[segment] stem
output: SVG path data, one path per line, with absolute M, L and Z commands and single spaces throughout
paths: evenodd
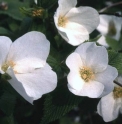
M 118 13 L 111 13 L 103 12 L 99 12 L 99 14 L 109 15 L 118 17 L 122 17 L 122 15 L 121 15 Z
M 99 11 L 100 13 L 103 12 L 112 7 L 122 4 L 122 1 L 115 3 L 102 9 Z
M 122 84 L 121 84 L 116 81 L 114 81 L 114 83 L 120 86 L 121 88 L 122 86 Z

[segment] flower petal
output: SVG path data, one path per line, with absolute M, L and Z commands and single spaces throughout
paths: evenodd
M 109 23 L 111 19 L 111 17 L 109 16 L 103 15 L 98 16 L 100 17 L 100 22 L 97 28 L 98 31 L 104 35 L 106 35 L 108 32 Z
M 52 91 L 56 88 L 57 82 L 57 77 L 56 73 L 52 71 L 50 66 L 47 63 L 43 68 L 37 69 L 32 72 L 34 73 L 21 74 L 17 74 L 15 75 L 17 79 L 21 84 L 24 87 L 20 87 L 23 88 L 26 92 L 26 94 L 22 92 L 24 90 L 19 88 L 17 83 L 19 82 L 13 82 L 12 78 L 10 81 L 9 81 L 11 85 L 16 89 L 19 94 L 23 96 L 28 102 L 32 103 L 34 99 L 35 100 L 40 99 L 42 95 L 48 93 Z M 30 97 L 31 101 L 26 98 L 26 96 Z M 12 75 L 9 72 L 10 76 Z
M 96 73 L 95 76 L 95 80 L 103 84 L 104 86 L 104 90 L 101 96 L 99 97 L 102 97 L 106 95 L 111 92 L 112 92 L 113 88 L 114 90 L 114 85 L 113 81 L 114 81 L 118 74 L 117 70 L 115 70 L 117 69 L 113 67 L 108 65 L 106 69 L 102 72 L 100 73 Z
M 7 71 L 7 72 L 11 77 L 13 79 L 8 80 L 8 81 L 13 88 L 25 99 L 30 103 L 33 104 L 33 97 L 28 96 L 28 95 L 25 90 L 25 89 L 22 84 L 23 83 L 19 82 L 15 76 L 14 71 L 13 72 L 12 68 L 9 68 Z
M 76 33 L 67 33 L 67 36 L 69 39 L 68 43 L 74 46 L 80 45 L 82 43 L 88 40 L 89 40 L 89 35 L 84 35 Z
M 92 68 L 92 69 L 95 73 L 98 72 L 102 72 L 107 67 L 108 61 L 108 54 L 106 49 L 104 48 L 106 47 L 100 46 L 96 46 L 96 45 L 95 43 L 87 42 L 88 43 L 84 43 L 79 46 L 78 47 L 75 51 L 76 52 L 80 54 L 81 58 L 81 59 L 86 65 L 87 66 L 91 68 Z
M 119 109 L 121 105 L 120 103 L 118 104 L 117 104 L 115 99 L 113 97 L 113 93 L 111 93 L 106 96 L 101 98 L 100 102 L 98 103 L 97 110 L 100 116 L 101 115 L 102 116 L 104 121 L 107 122 L 112 121 L 118 117 Z
M 1 70 L 2 63 L 3 65 L 6 60 L 7 56 L 9 52 L 10 47 L 12 43 L 11 39 L 5 36 L 0 36 L 0 73 L 4 73 L 3 70 Z
M 108 54 L 106 48 L 103 46 L 95 46 L 93 50 L 92 51 L 88 50 L 87 52 L 86 59 L 86 64 L 94 70 L 94 72 L 101 72 L 102 71 L 107 67 L 108 63 Z
M 71 71 L 68 75 L 67 78 L 68 82 L 68 86 L 69 84 L 71 88 L 77 90 L 83 89 L 82 88 L 83 84 L 85 83 L 83 79 L 80 77 L 80 73 L 75 71 Z M 71 92 L 73 91 L 69 89 Z
M 122 18 L 120 17 L 118 17 L 110 15 L 100 15 L 100 23 L 97 28 L 97 29 L 100 33 L 104 35 L 108 35 L 109 33 L 109 24 L 111 27 L 110 22 L 112 22 L 114 27 L 115 27 L 116 33 L 116 35 L 115 33 L 112 37 L 112 35 L 110 36 L 116 40 L 119 40 L 120 38 L 121 29 L 122 25 Z
M 11 46 L 7 61 L 12 61 L 16 64 L 15 65 L 16 70 L 24 73 L 25 71 L 29 69 L 31 70 L 35 68 L 43 67 L 45 65 L 48 54 L 49 54 L 50 44 L 49 42 L 44 35 L 45 34 L 43 34 L 39 32 L 34 31 L 27 33 L 16 40 Z
M 73 22 L 69 22 L 71 21 L 67 22 L 65 27 L 64 28 L 62 27 L 58 27 L 58 28 L 60 31 L 73 34 L 77 34 L 76 33 L 80 35 L 88 35 L 89 34 L 86 28 L 85 28 L 81 25 L 77 23 Z M 72 32 L 73 32 L 74 33 L 72 33 Z
M 62 32 L 58 30 L 59 34 L 61 35 L 64 40 L 68 42 L 69 40 L 65 32 Z
M 74 46 L 78 45 L 82 43 L 87 40 L 89 40 L 89 34 L 87 30 L 83 26 L 73 22 L 67 22 L 66 26 L 65 27 L 61 27 L 57 26 L 57 22 L 56 21 L 56 26 L 59 32 L 59 33 L 64 39 L 65 40 L 70 44 Z
M 81 60 L 84 60 L 85 62 L 87 52 L 88 50 L 92 51 L 94 47 L 95 43 L 91 42 L 88 42 L 84 43 L 80 45 L 76 48 L 75 52 L 79 54 L 81 58 Z
M 74 46 L 76 46 L 84 42 L 84 41 L 89 40 L 89 35 L 82 35 L 81 33 L 78 32 L 67 32 L 65 31 L 65 32 L 61 32 L 60 30 L 59 32 L 63 39 L 66 40 L 70 44 Z M 66 32 L 66 33 L 65 32 Z
M 116 81 L 120 84 L 122 85 L 122 75 L 119 74 L 115 80 Z
M 60 15 L 64 16 L 70 9 L 76 6 L 77 2 L 77 0 L 58 0 L 59 7 L 57 8 L 55 16 L 58 16 L 59 18 L 59 14 Z
M 88 82 L 84 83 L 84 84 L 81 90 L 77 91 L 77 95 L 82 96 L 87 96 L 91 98 L 97 98 L 102 94 L 104 87 L 105 86 L 101 83 L 96 81 L 92 81 Z
M 88 29 L 86 30 L 90 33 L 98 26 L 99 22 L 99 15 L 97 11 L 93 8 L 89 7 L 81 7 L 83 6 L 76 8 L 72 8 L 66 15 L 66 16 L 70 22 L 74 22 L 79 24 L 81 25 L 86 29 Z
M 84 65 L 83 64 L 81 60 L 80 55 L 77 53 L 73 53 L 69 55 L 66 60 L 66 65 L 68 66 L 71 71 L 73 71 L 73 70 L 77 72 L 79 72 L 80 68 Z
M 97 41 L 97 43 L 106 47 L 107 49 L 109 47 L 108 43 L 106 41 L 105 37 L 102 35 Z

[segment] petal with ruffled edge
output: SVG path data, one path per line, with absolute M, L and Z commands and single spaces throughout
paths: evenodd
M 1 70 L 1 66 L 5 63 L 7 56 L 9 52 L 10 47 L 12 43 L 11 39 L 5 36 L 0 36 L 0 73 L 5 73 L 3 72 L 5 71 Z
M 77 47 L 78 48 L 74 51 L 80 54 L 79 55 L 81 56 L 81 59 L 86 65 L 87 66 L 91 68 L 92 68 L 92 69 L 95 73 L 97 72 L 101 72 L 106 69 L 106 68 L 108 64 L 108 54 L 106 49 L 104 48 L 106 47 L 100 46 L 96 46 L 96 45 L 95 43 L 87 42 L 88 43 L 84 43 Z
M 59 31 L 59 33 L 62 37 L 62 38 L 68 42 L 70 44 L 74 46 L 76 46 L 88 40 L 89 40 L 89 35 L 82 35 L 81 33 L 77 32 L 67 32 L 67 33 Z
M 107 49 L 109 46 L 104 36 L 102 35 L 96 42 L 101 45 L 106 47 Z
M 58 7 L 56 11 L 55 16 L 59 17 L 60 15 L 64 16 L 68 13 L 70 9 L 76 6 L 77 2 L 77 0 L 58 0 L 59 7 Z
M 114 90 L 114 85 L 113 81 L 114 81 L 118 74 L 118 73 L 117 69 L 113 67 L 108 65 L 106 69 L 102 72 L 100 73 L 96 73 L 95 76 L 95 80 L 103 84 L 104 86 L 104 90 L 101 96 L 99 97 L 102 97 L 106 95 L 111 92 L 112 92 L 113 88 Z
M 81 60 L 85 62 L 86 58 L 87 50 L 93 51 L 95 43 L 91 42 L 88 42 L 84 43 L 80 45 L 76 48 L 75 52 L 79 54 L 81 58 Z M 84 62 L 84 64 L 85 64 L 85 63 Z
M 56 88 L 57 84 L 57 77 L 56 73 L 52 71 L 50 66 L 47 63 L 45 66 L 39 69 L 34 70 L 32 73 L 22 74 L 15 74 L 15 75 L 8 71 L 7 72 L 12 78 L 9 82 L 16 91 L 29 102 L 32 103 L 33 103 L 33 100 L 37 100 L 37 99 L 41 98 L 42 95 L 48 93 L 52 91 Z M 16 75 L 16 79 L 15 77 Z
M 113 35 L 109 36 L 115 39 L 115 40 L 119 40 L 120 38 L 121 29 L 122 25 L 122 18 L 110 15 L 100 15 L 100 23 L 97 28 L 97 29 L 100 33 L 104 35 L 108 35 L 109 33 L 109 25 L 112 21 L 112 25 L 110 26 L 114 26 L 115 30 L 116 30 L 116 34 L 115 34 L 112 36 Z
M 87 40 L 89 40 L 89 34 L 86 28 L 85 28 L 81 25 L 77 23 L 68 21 L 65 26 L 66 27 L 60 27 L 56 24 L 58 24 L 58 20 L 55 18 L 54 18 L 56 26 L 59 32 L 59 33 L 62 37 L 63 39 L 64 37 L 64 41 L 65 40 L 70 44 L 74 46 L 78 45 L 82 43 Z
M 30 103 L 33 104 L 33 97 L 29 96 L 28 95 L 25 90 L 25 89 L 22 84 L 23 83 L 19 82 L 15 76 L 13 69 L 9 67 L 7 71 L 7 72 L 11 77 L 13 79 L 8 80 L 8 81 L 13 88 L 25 99 Z
M 31 72 L 33 69 L 43 67 L 45 65 L 47 57 L 49 53 L 50 45 L 49 41 L 46 39 L 45 35 L 39 32 L 33 31 L 28 33 L 27 33 L 16 40 L 11 46 L 7 61 L 11 61 L 15 64 L 14 66 L 14 70 L 15 70 L 20 73 L 24 73 Z
M 108 54 L 106 48 L 103 46 L 96 46 L 96 43 L 94 46 L 94 50 L 90 51 L 91 50 L 87 50 L 86 57 L 86 64 L 87 66 L 92 68 L 92 69 L 95 73 L 100 72 L 101 72 L 107 68 L 108 62 Z
M 67 33 L 67 36 L 69 39 L 68 43 L 74 46 L 80 45 L 82 43 L 88 40 L 89 40 L 89 35 L 84 35 L 76 33 Z
M 111 19 L 111 16 L 103 15 L 98 16 L 100 17 L 100 22 L 97 28 L 97 29 L 101 34 L 106 35 L 108 33 L 108 29 L 109 23 Z
M 121 103 L 117 104 L 117 101 L 114 99 L 113 94 L 114 93 L 111 93 L 106 96 L 101 98 L 100 102 L 98 104 L 97 108 L 98 114 L 102 116 L 104 121 L 107 122 L 112 121 L 118 117 L 119 111 L 120 106 L 121 108 Z
M 89 7 L 81 7 L 83 6 L 76 8 L 72 8 L 66 15 L 66 16 L 68 19 L 68 21 L 76 23 L 81 25 L 90 33 L 94 30 L 95 30 L 99 23 L 99 19 L 100 21 L 99 16 L 99 15 L 97 11 L 93 8 Z
M 80 72 L 76 71 L 72 71 L 68 74 L 67 78 L 68 82 L 68 86 L 69 84 L 71 88 L 72 86 L 72 89 L 79 90 L 81 90 L 85 82 L 84 81 L 81 77 L 80 74 Z M 72 92 L 70 89 L 69 90 Z
M 73 53 L 69 55 L 66 60 L 66 64 L 72 72 L 73 71 L 79 72 L 80 68 L 84 67 L 83 66 L 83 63 L 82 62 L 79 54 L 77 53 Z
M 58 27 L 59 30 L 66 33 L 73 33 L 71 34 L 75 33 L 73 34 L 78 33 L 80 36 L 80 34 L 83 35 L 88 35 L 89 34 L 86 28 L 85 28 L 81 25 L 77 23 L 74 22 L 70 22 L 70 21 L 66 23 L 65 27 Z
M 119 40 L 121 35 L 122 23 L 122 17 L 119 17 L 113 16 L 113 18 L 115 25 L 116 33 L 112 38 L 116 39 L 114 40 Z
M 80 90 L 80 87 L 78 91 L 78 88 L 77 90 L 72 88 L 71 86 L 69 90 L 76 95 L 81 96 L 87 96 L 91 98 L 97 98 L 102 94 L 104 87 L 105 86 L 101 83 L 96 81 L 92 81 L 88 82 L 85 82 Z

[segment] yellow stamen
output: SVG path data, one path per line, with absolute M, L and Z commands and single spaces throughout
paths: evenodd
M 2 65 L 1 69 L 5 72 L 6 72 L 9 66 L 9 65 L 5 63 L 5 64 Z
M 13 68 L 14 72 L 16 73 L 18 72 L 14 70 L 14 66 L 17 65 L 12 61 L 8 61 L 8 62 L 3 64 L 1 69 L 5 72 L 6 72 L 9 66 Z
M 82 67 L 84 68 L 80 69 L 80 75 L 82 79 L 86 82 L 90 82 L 89 81 L 94 79 L 94 73 L 93 72 L 90 68 L 86 67 Z
M 122 87 L 115 87 L 113 91 L 113 95 L 115 99 L 118 98 L 122 98 Z
M 59 16 L 58 21 L 58 26 L 61 27 L 65 27 L 65 26 L 67 22 L 67 18 L 65 17 Z

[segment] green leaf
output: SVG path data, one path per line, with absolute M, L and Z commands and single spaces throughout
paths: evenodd
M 105 38 L 108 45 L 114 50 L 121 50 L 122 48 L 122 43 L 110 37 L 106 36 Z
M 65 62 L 61 62 L 59 61 L 55 58 L 49 55 L 47 59 L 47 61 L 49 64 L 57 74 L 59 78 L 62 78 L 63 77 L 65 72 L 67 72 L 67 69 L 64 63 Z
M 76 122 L 73 122 L 70 118 L 66 117 L 65 117 L 61 119 L 60 120 L 60 124 L 82 124 L 79 122 L 80 123 Z
M 16 101 L 16 97 L 12 94 L 11 93 L 6 91 L 7 92 L 4 92 L 0 99 L 0 109 L 7 115 L 9 115 L 13 113 L 14 108 Z
M 0 27 L 0 35 L 7 35 L 11 34 L 11 32 L 5 28 L 4 27 Z
M 14 119 L 13 115 L 9 115 L 11 116 L 6 116 L 2 118 L 0 118 L 0 124 L 16 124 L 14 123 Z
M 58 1 L 59 0 L 38 0 L 40 5 L 45 8 L 48 9 L 52 8 Z
M 62 79 L 64 80 L 61 80 L 58 84 L 57 88 L 52 93 L 47 95 L 45 100 L 44 107 L 44 115 L 41 121 L 41 124 L 48 124 L 50 122 L 60 118 L 63 116 L 76 106 L 82 101 L 82 97 L 74 95 L 68 90 L 67 86 L 66 79 Z
M 5 79 L 6 80 L 10 80 L 11 78 L 12 77 L 8 75 L 10 74 L 5 73 L 3 74 L 2 74 L 1 78 Z
M 116 68 L 117 69 L 119 74 L 122 74 L 122 53 L 119 53 L 115 51 L 110 50 L 108 51 L 109 61 L 109 65 L 110 65 Z
M 23 35 L 28 32 L 31 26 L 33 21 L 32 22 L 32 18 L 28 17 L 24 18 L 21 24 L 19 31 L 18 35 L 19 33 L 19 36 L 18 37 L 22 35 Z
M 1 78 L 0 87 L 0 108 L 4 113 L 5 114 L 8 116 L 9 116 L 13 113 L 16 102 L 17 93 L 16 92 L 13 88 L 5 79 Z
M 22 7 L 28 7 L 29 3 L 30 2 L 23 2 L 12 0 L 7 0 L 3 1 L 6 2 L 8 6 L 8 9 L 6 10 L 2 10 L 1 9 L 0 14 L 5 14 L 17 20 L 22 20 L 24 16 L 21 14 L 19 8 Z

